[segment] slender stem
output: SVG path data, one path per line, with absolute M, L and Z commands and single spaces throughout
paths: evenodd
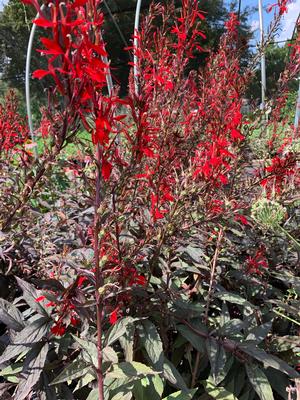
M 222 227 L 219 231 L 216 247 L 212 262 L 212 265 L 210 279 L 208 294 L 206 306 L 205 315 L 204 320 L 206 325 L 208 322 L 208 316 L 210 305 L 211 300 L 213 292 L 213 287 L 216 269 L 217 263 L 218 258 L 220 250 L 220 246 L 224 233 L 223 229 Z
M 294 319 L 289 317 L 284 314 L 280 312 L 275 309 L 273 309 L 273 312 L 285 319 L 286 319 L 299 326 L 300 326 L 300 323 Z
M 98 143 L 96 150 L 96 176 L 95 180 L 96 188 L 95 200 L 94 223 L 94 246 L 95 268 L 95 279 L 96 283 L 95 287 L 97 328 L 97 341 L 98 361 L 97 376 L 98 390 L 99 400 L 104 400 L 104 383 L 102 367 L 103 362 L 102 345 L 102 325 L 103 303 L 102 295 L 99 290 L 103 285 L 103 277 L 100 264 L 99 240 L 100 224 L 99 213 L 99 209 L 101 201 L 100 190 L 101 192 L 101 176 L 102 154 L 101 148 Z
M 194 388 L 196 383 L 198 368 L 199 370 L 200 358 L 201 355 L 199 351 L 197 351 L 195 363 L 192 373 L 191 389 L 192 388 Z
M 218 257 L 220 249 L 220 245 L 224 234 L 223 229 L 220 229 L 217 241 L 215 252 L 213 257 L 212 264 L 208 294 L 204 319 L 206 325 L 208 322 L 208 316 L 211 299 L 213 290 L 213 286 L 216 268 L 217 262 Z M 195 363 L 193 368 L 192 375 L 191 388 L 194 388 L 196 382 L 199 366 L 201 354 L 198 350 L 196 356 Z

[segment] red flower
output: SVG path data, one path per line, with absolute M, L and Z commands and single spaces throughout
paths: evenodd
M 35 299 L 36 302 L 40 302 L 44 300 L 46 297 L 43 295 Z
M 65 334 L 66 330 L 66 329 L 65 325 L 59 322 L 55 324 L 51 327 L 51 331 L 54 335 L 59 336 L 63 336 Z
M 265 269 L 269 268 L 268 263 L 265 254 L 265 248 L 262 244 L 259 249 L 256 252 L 253 257 L 249 256 L 246 260 L 246 272 L 251 275 L 254 274 L 259 275 L 263 275 Z
M 119 307 L 117 307 L 110 315 L 109 320 L 111 325 L 113 325 L 117 322 L 118 318 L 118 313 Z
M 236 221 L 240 221 L 241 223 L 245 225 L 249 225 L 249 223 L 247 219 L 244 215 L 238 214 L 237 213 L 234 217 L 234 218 Z

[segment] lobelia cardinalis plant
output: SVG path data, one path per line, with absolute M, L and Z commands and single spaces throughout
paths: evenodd
M 119 99 L 116 91 L 109 95 L 105 84 L 109 68 L 101 32 L 103 20 L 100 2 L 80 0 L 50 3 L 44 12 L 32 1 L 40 15 L 35 24 L 48 30 L 49 36 L 41 39 L 44 49 L 38 51 L 48 59 L 48 69 L 35 71 L 33 76 L 40 79 L 49 74 L 53 77 L 52 103 L 45 112 L 42 124 L 42 135 L 51 142 L 32 184 L 10 213 L 4 227 L 8 228 L 16 214 L 28 199 L 48 165 L 55 162 L 60 152 L 78 133 L 82 125 L 90 135 L 93 145 L 91 170 L 77 165 L 76 174 L 83 183 L 87 206 L 93 204 L 93 223 L 78 229 L 86 248 L 93 247 L 92 257 L 85 256 L 81 261 L 66 261 L 68 250 L 64 248 L 57 266 L 45 282 L 35 281 L 41 292 L 19 279 L 25 300 L 42 318 L 37 321 L 22 319 L 14 307 L 13 311 L 19 318 L 13 327 L 25 337 L 14 339 L 15 353 L 9 347 L 0 357 L 1 364 L 26 351 L 20 344 L 28 345 L 26 332 L 30 331 L 39 347 L 28 353 L 15 399 L 25 399 L 40 380 L 40 372 L 33 375 L 32 386 L 26 385 L 24 377 L 34 369 L 36 360 L 56 359 L 48 368 L 55 373 L 53 385 L 80 378 L 74 391 L 89 385 L 88 399 L 146 398 L 171 399 L 174 385 L 179 391 L 174 396 L 190 400 L 198 388 L 201 397 L 204 390 L 212 397 L 229 396 L 251 399 L 257 394 L 263 400 L 266 392 L 271 400 L 273 396 L 269 381 L 278 390 L 265 366 L 276 370 L 281 392 L 287 381 L 284 376 L 297 377 L 295 371 L 282 359 L 271 355 L 269 338 L 271 311 L 262 311 L 262 295 L 253 295 L 254 288 L 271 301 L 286 305 L 270 282 L 280 262 L 271 260 L 272 238 L 263 235 L 250 214 L 251 205 L 265 193 L 271 197 L 273 185 L 279 201 L 295 192 L 299 171 L 296 154 L 289 155 L 286 163 L 279 155 L 257 171 L 247 159 L 248 139 L 241 111 L 242 99 L 251 72 L 240 73 L 237 16 L 231 15 L 217 53 L 211 54 L 204 70 L 189 72 L 189 62 L 196 52 L 202 51 L 206 39 L 200 27 L 204 17 L 195 1 L 184 0 L 179 10 L 172 5 L 152 4 L 140 32 L 135 33 L 139 45 L 131 50 L 137 55 L 138 91 L 131 75 L 127 99 Z M 73 269 L 72 279 L 66 279 L 62 272 L 64 263 Z M 47 396 L 53 399 L 64 394 L 51 391 Z M 63 339 L 73 340 L 69 347 L 63 347 Z M 296 57 L 290 65 L 298 69 Z M 62 371 L 59 364 L 63 359 L 66 364 Z M 125 113 L 119 115 L 121 105 Z M 47 374 L 41 376 L 48 383 Z

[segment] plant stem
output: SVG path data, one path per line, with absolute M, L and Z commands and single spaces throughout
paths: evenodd
M 193 389 L 195 386 L 197 377 L 197 373 L 199 368 L 200 361 L 200 357 L 201 355 L 199 351 L 197 351 L 195 363 L 192 373 L 191 389 Z
M 212 266 L 211 270 L 210 281 L 207 300 L 204 320 L 206 325 L 208 322 L 208 316 L 211 299 L 213 290 L 213 286 L 216 268 L 217 262 L 218 257 L 220 249 L 220 245 L 224 234 L 223 228 L 221 228 L 218 235 L 217 243 L 215 251 L 212 262 Z M 195 364 L 193 368 L 192 375 L 191 388 L 194 388 L 196 382 L 199 366 L 201 354 L 198 350 L 196 354 Z
M 101 201 L 100 190 L 101 192 L 101 174 L 102 154 L 101 149 L 98 143 L 96 150 L 96 166 L 95 189 L 96 190 L 95 197 L 94 224 L 94 248 L 95 270 L 95 279 L 96 283 L 95 287 L 96 307 L 97 333 L 97 343 L 98 363 L 97 374 L 98 392 L 99 400 L 104 400 L 104 383 L 102 367 L 103 362 L 102 345 L 102 321 L 103 307 L 102 296 L 99 290 L 103 285 L 103 277 L 100 264 L 99 239 L 100 225 L 99 213 L 99 209 Z
M 216 269 L 217 263 L 218 258 L 220 250 L 220 246 L 224 233 L 223 228 L 220 228 L 218 236 L 217 241 L 216 247 L 212 262 L 212 266 L 211 270 L 209 287 L 207 299 L 205 314 L 204 321 L 206 325 L 208 322 L 208 316 L 210 304 L 213 292 L 213 287 Z

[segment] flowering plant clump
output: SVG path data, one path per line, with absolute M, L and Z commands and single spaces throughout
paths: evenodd
M 19 115 L 18 110 L 18 100 L 16 94 L 11 89 L 6 95 L 3 104 L 0 104 L 0 157 L 8 156 L 8 153 L 16 152 L 20 153 L 25 152 L 26 144 L 30 139 L 26 121 Z
M 155 3 L 151 5 L 139 31 L 134 33 L 134 45 L 128 49 L 135 57 L 127 97 L 121 98 L 116 87 L 110 85 L 110 65 L 102 36 L 104 17 L 99 0 L 73 0 L 49 2 L 42 9 L 36 0 L 25 0 L 40 13 L 34 24 L 47 31 L 37 51 L 48 60 L 48 68 L 33 72 L 34 79 L 53 78 L 49 106 L 42 110 L 42 121 L 37 131 L 39 146 L 38 157 L 31 157 L 25 164 L 21 156 L 5 161 L 1 179 L 8 177 L 0 191 L 6 210 L 1 212 L 0 251 L 2 274 L 17 276 L 10 284 L 15 296 L 0 300 L 0 319 L 4 325 L 3 351 L 0 356 L 4 394 L 16 400 L 41 399 L 158 400 L 215 398 L 219 399 L 264 400 L 286 398 L 286 389 L 292 390 L 297 377 L 299 278 L 296 271 L 299 265 L 298 243 L 299 217 L 296 204 L 299 187 L 299 162 L 297 153 L 287 151 L 294 138 L 270 150 L 266 161 L 260 161 L 251 144 L 251 131 L 256 124 L 242 115 L 242 99 L 253 74 L 251 69 L 241 70 L 240 60 L 239 21 L 234 13 L 230 14 L 217 51 L 209 54 L 205 68 L 190 71 L 191 61 L 205 47 L 204 14 L 195 0 L 183 0 L 181 5 Z M 281 119 L 278 105 L 284 103 L 289 74 L 285 72 L 279 84 L 279 96 L 268 126 L 275 133 L 287 123 Z M 299 71 L 299 49 L 296 41 L 287 69 L 294 77 Z M 285 223 L 286 240 L 275 231 Z M 285 11 L 288 2 L 279 2 L 279 18 Z M 14 143 L 20 147 L 28 140 L 22 135 Z M 293 297 L 286 297 L 292 285 L 295 291 Z

